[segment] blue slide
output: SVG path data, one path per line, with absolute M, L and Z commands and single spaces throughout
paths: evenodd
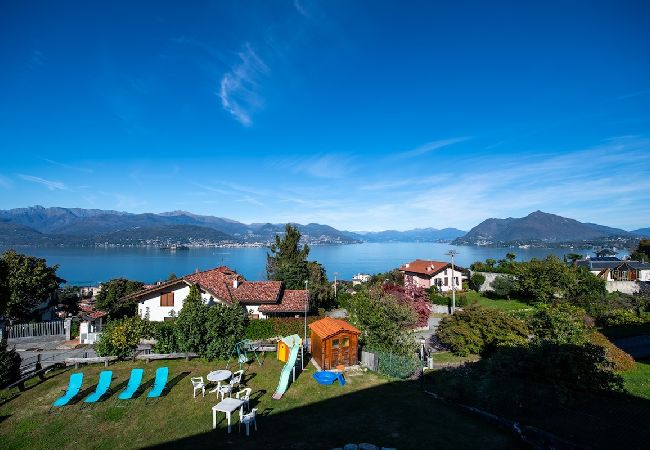
M 272 397 L 274 399 L 281 399 L 288 386 L 290 376 L 295 365 L 299 351 L 300 351 L 302 343 L 300 336 L 294 334 L 281 339 L 290 349 L 288 360 L 282 369 L 278 386 Z

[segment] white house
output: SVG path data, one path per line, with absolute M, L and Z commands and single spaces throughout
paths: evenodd
M 152 321 L 173 320 L 182 309 L 185 298 L 189 295 L 191 285 L 198 285 L 202 300 L 207 304 L 230 304 L 235 300 L 245 306 L 251 318 L 258 318 L 262 319 L 272 316 L 281 316 L 303 314 L 309 299 L 309 292 L 305 290 L 287 290 L 281 281 L 267 281 L 249 282 L 230 268 L 224 266 L 187 275 L 177 279 L 148 287 L 124 298 L 138 302 L 138 314 L 143 318 L 147 317 Z
M 368 274 L 358 273 L 352 277 L 352 280 L 353 286 L 356 285 L 370 281 L 371 277 L 372 276 Z
M 457 265 L 452 272 L 451 263 L 426 260 L 417 259 L 417 260 L 404 264 L 398 269 L 404 273 L 404 282 L 405 286 L 412 285 L 426 289 L 433 286 L 437 287 L 440 292 L 452 291 L 452 282 L 455 290 L 460 290 L 462 287 L 462 282 L 466 277 Z

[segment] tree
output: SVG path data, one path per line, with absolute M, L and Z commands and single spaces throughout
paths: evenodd
M 333 295 L 330 283 L 327 278 L 325 268 L 317 262 L 313 261 L 309 261 L 307 264 L 309 273 L 309 281 L 308 286 L 310 295 L 311 305 L 312 308 L 327 308 L 333 306 Z
M 447 346 L 457 355 L 464 356 L 471 354 L 480 354 L 485 355 L 493 353 L 498 347 L 506 345 L 522 345 L 526 343 L 528 335 L 528 329 L 523 322 L 499 310 L 485 308 L 478 305 L 472 305 L 450 316 L 445 317 L 441 322 L 437 330 L 436 334 L 441 343 Z
M 490 268 L 493 268 L 496 263 L 496 260 L 492 258 L 488 258 L 485 260 L 485 264 Z
M 517 264 L 516 269 L 518 291 L 523 295 L 537 302 L 549 303 L 559 299 L 568 299 L 604 295 L 606 291 L 606 284 L 604 280 L 597 277 L 583 268 L 568 266 L 556 256 L 550 255 L 542 260 L 533 259 L 526 263 Z
M 176 274 L 173 272 L 172 272 L 168 275 L 167 280 L 168 281 L 172 281 L 177 279 L 178 278 Z
M 267 253 L 267 278 L 270 280 L 283 281 L 287 289 L 304 289 L 304 281 L 308 279 L 309 275 L 309 271 L 308 264 L 306 259 L 309 253 L 309 247 L 305 244 L 300 248 L 299 243 L 301 234 L 297 227 L 287 223 L 285 230 L 285 234 L 283 238 L 276 234 L 275 239 L 275 243 L 270 246 L 270 253 Z
M 480 273 L 473 273 L 470 279 L 470 282 L 471 286 L 474 290 L 479 291 L 481 287 L 484 283 L 486 279 L 484 275 Z
M 175 322 L 175 332 L 179 350 L 185 352 L 192 352 L 203 353 L 206 347 L 206 324 L 208 307 L 203 303 L 199 289 L 196 285 L 191 285 L 189 295 L 184 299 L 183 307 L 178 316 Z
M 12 319 L 26 319 L 30 317 L 31 313 L 36 306 L 44 301 L 52 301 L 59 285 L 66 281 L 55 275 L 59 265 L 47 266 L 45 259 L 20 254 L 11 249 L 2 253 L 0 274 L 1 278 L 0 283 L 0 314 L 4 310 L 4 314 Z
M 20 368 L 21 358 L 14 349 L 8 349 L 6 339 L 0 340 L 0 388 L 1 388 L 19 379 L 20 375 Z
M 638 246 L 636 250 L 631 253 L 630 258 L 637 261 L 650 261 L 650 239 L 641 239 Z
M 582 259 L 582 255 L 581 254 L 573 253 L 569 253 L 565 255 L 566 260 L 571 261 L 569 262 L 574 263 L 578 260 Z
M 492 290 L 497 297 L 510 299 L 511 292 L 513 292 L 516 290 L 516 282 L 509 276 L 500 275 L 500 276 L 495 277 L 491 284 Z
M 529 322 L 531 330 L 535 337 L 535 342 L 562 345 L 568 344 L 577 345 L 582 345 L 589 341 L 590 330 L 587 326 L 585 321 L 586 315 L 585 311 L 580 308 L 564 303 L 552 305 L 541 304 L 536 306 L 536 310 Z
M 97 309 L 108 312 L 110 318 L 117 319 L 124 317 L 129 317 L 135 315 L 136 311 L 136 306 L 135 302 L 123 299 L 127 296 L 142 289 L 145 283 L 121 278 L 117 279 L 113 279 L 101 285 L 101 289 L 96 298 L 96 305 Z
M 207 308 L 206 323 L 206 347 L 203 352 L 206 357 L 210 359 L 220 358 L 225 359 L 232 355 L 235 344 L 244 338 L 248 317 L 247 313 L 245 308 L 236 301 L 231 305 L 215 305 Z
M 58 291 L 57 295 L 59 304 L 66 313 L 71 315 L 75 315 L 78 311 L 78 303 L 81 299 L 80 288 L 76 286 L 65 286 L 63 289 Z
M 508 262 L 514 262 L 516 258 L 516 255 L 514 253 L 510 252 L 508 252 L 507 254 L 506 252 L 506 257 L 505 257 Z
M 414 350 L 414 341 L 409 332 L 417 324 L 417 316 L 409 306 L 400 303 L 395 296 L 386 293 L 378 286 L 374 286 L 368 289 L 363 288 L 350 298 L 348 306 L 351 322 L 360 329 L 362 333 L 360 338 L 363 344 L 370 348 L 399 354 L 410 355 Z

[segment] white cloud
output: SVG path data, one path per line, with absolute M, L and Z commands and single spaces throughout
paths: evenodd
M 91 169 L 86 167 L 74 166 L 67 164 L 55 161 L 50 159 L 44 158 L 45 161 L 51 164 L 68 169 L 87 173 L 91 174 L 95 172 Z
M 238 54 L 239 61 L 224 74 L 220 82 L 219 96 L 221 100 L 222 107 L 244 126 L 252 125 L 251 114 L 262 107 L 263 100 L 258 91 L 260 79 L 269 72 L 269 68 L 256 53 L 248 42 Z
M 438 149 L 454 144 L 465 141 L 469 139 L 468 137 L 456 137 L 458 138 L 453 138 L 429 142 L 425 144 L 410 150 L 393 155 L 391 159 L 402 159 L 414 157 L 423 155 L 431 152 Z
M 30 175 L 18 174 L 19 177 L 26 181 L 34 182 L 35 183 L 40 184 L 46 187 L 51 191 L 58 190 L 68 190 L 68 187 L 62 182 L 49 180 L 42 178 Z

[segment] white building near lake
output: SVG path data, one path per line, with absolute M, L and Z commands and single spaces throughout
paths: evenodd
M 250 282 L 228 267 L 223 266 L 217 268 L 184 276 L 180 278 L 151 286 L 125 297 L 125 300 L 131 300 L 138 303 L 138 315 L 143 318 L 147 318 L 152 321 L 160 321 L 173 320 L 179 314 L 192 285 L 196 285 L 199 289 L 203 302 L 208 305 L 229 304 L 236 301 L 245 306 L 251 318 L 262 319 L 272 316 L 291 316 L 304 314 L 305 308 L 309 301 L 309 292 L 305 290 L 291 290 L 285 289 L 283 283 L 279 281 L 262 281 Z
M 417 260 L 404 264 L 398 269 L 404 273 L 404 285 L 407 286 L 411 285 L 425 289 L 432 287 L 436 287 L 441 292 L 451 291 L 453 285 L 455 290 L 460 290 L 462 287 L 462 283 L 466 278 L 458 266 L 455 266 L 452 272 L 451 263 L 434 261 L 417 259 Z

